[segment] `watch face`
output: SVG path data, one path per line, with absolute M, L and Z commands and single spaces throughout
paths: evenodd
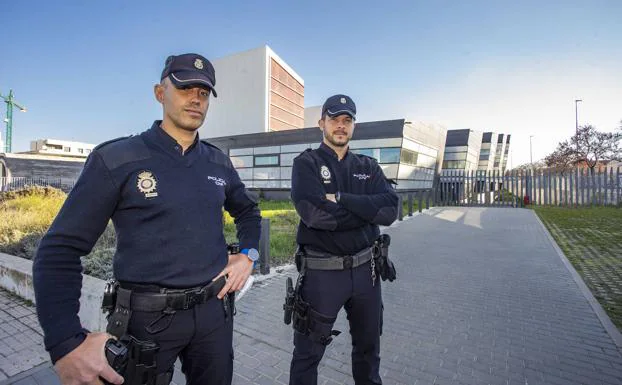
M 249 249 L 248 254 L 249 259 L 250 259 L 253 261 L 257 261 L 259 257 L 259 252 L 255 249 Z

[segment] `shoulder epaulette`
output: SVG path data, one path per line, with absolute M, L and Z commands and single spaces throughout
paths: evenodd
M 206 139 L 201 139 L 200 141 L 204 144 L 218 150 L 219 151 L 224 153 L 220 148 L 207 141 Z
M 309 151 L 310 152 L 314 150 L 311 148 L 307 148 L 294 158 L 295 159 L 296 159 L 303 156 L 308 155 Z
M 150 158 L 151 154 L 148 148 L 140 135 L 133 135 L 128 137 L 118 138 L 101 144 L 95 148 L 100 155 L 106 166 L 111 171 L 125 164 L 132 162 Z
M 95 147 L 94 146 L 94 150 L 97 150 L 109 144 L 120 141 L 126 139 L 130 138 L 134 135 L 129 135 L 131 136 L 120 137 L 106 141 L 101 143 Z
M 377 159 L 371 156 L 363 154 L 351 153 L 358 157 L 364 157 L 369 159 L 372 160 L 372 161 L 377 163 L 378 161 Z

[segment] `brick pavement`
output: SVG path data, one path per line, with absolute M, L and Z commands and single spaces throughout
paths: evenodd
M 398 281 L 383 285 L 385 313 L 381 369 L 384 384 L 529 384 L 622 384 L 622 354 L 561 259 L 532 211 L 507 208 L 447 208 L 432 210 L 385 230 L 393 236 L 391 251 L 398 269 Z M 234 384 L 286 384 L 292 349 L 292 330 L 282 323 L 282 306 L 285 276 L 295 276 L 291 268 L 257 283 L 238 306 L 234 338 L 235 351 Z M 329 347 L 320 368 L 320 384 L 353 384 L 350 372 L 350 339 L 343 311 L 336 324 L 337 329 L 344 331 Z M 57 384 L 52 371 L 44 365 L 17 375 L 0 384 Z M 19 319 L 32 316 L 32 309 L 22 305 L 16 314 Z M 174 380 L 177 385 L 185 383 L 177 372 Z M 0 374 L 13 376 L 0 366 Z

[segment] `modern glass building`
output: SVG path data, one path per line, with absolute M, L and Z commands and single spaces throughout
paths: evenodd
M 500 171 L 503 164 L 503 159 L 505 152 L 505 147 L 506 143 L 504 134 L 498 134 L 497 144 L 495 153 L 495 157 L 493 167 L 494 170 Z
M 460 129 L 456 130 L 448 130 L 447 133 L 443 162 L 443 171 L 453 171 L 457 170 L 468 171 L 477 170 L 479 163 L 480 151 L 482 143 L 482 132 L 470 129 Z
M 506 135 L 505 143 L 505 147 L 503 155 L 503 158 L 501 162 L 501 167 L 500 171 L 504 173 L 507 168 L 507 164 L 509 156 L 510 145 L 510 141 L 511 135 L 507 134 L 509 135 Z
M 495 158 L 497 145 L 498 134 L 493 132 L 485 132 L 483 134 L 479 160 L 478 170 L 484 170 L 482 171 L 492 170 L 494 165 Z
M 446 136 L 445 128 L 431 123 L 411 122 L 401 119 L 393 120 L 357 123 L 350 146 L 351 151 L 376 158 L 387 177 L 397 182 L 396 188 L 408 190 L 421 189 L 431 189 L 436 175 L 440 173 Z M 241 178 L 247 187 L 265 189 L 290 189 L 293 159 L 307 148 L 317 148 L 322 140 L 321 130 L 317 127 L 303 129 L 240 135 L 208 139 L 209 142 L 217 146 L 229 155 Z

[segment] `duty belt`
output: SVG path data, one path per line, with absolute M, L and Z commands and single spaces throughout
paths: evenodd
M 305 268 L 313 270 L 343 270 L 355 268 L 368 262 L 373 258 L 373 248 L 366 248 L 354 255 L 324 257 L 328 254 L 311 250 L 305 250 L 305 255 L 304 262 Z
M 121 282 L 119 292 L 126 290 L 131 292 L 130 297 L 130 309 L 134 311 L 154 312 L 166 309 L 179 310 L 186 310 L 205 302 L 219 293 L 225 285 L 226 279 L 222 277 L 217 280 L 210 283 L 204 286 L 187 289 L 160 289 L 159 292 L 150 292 L 140 291 L 142 285 L 137 285 Z

